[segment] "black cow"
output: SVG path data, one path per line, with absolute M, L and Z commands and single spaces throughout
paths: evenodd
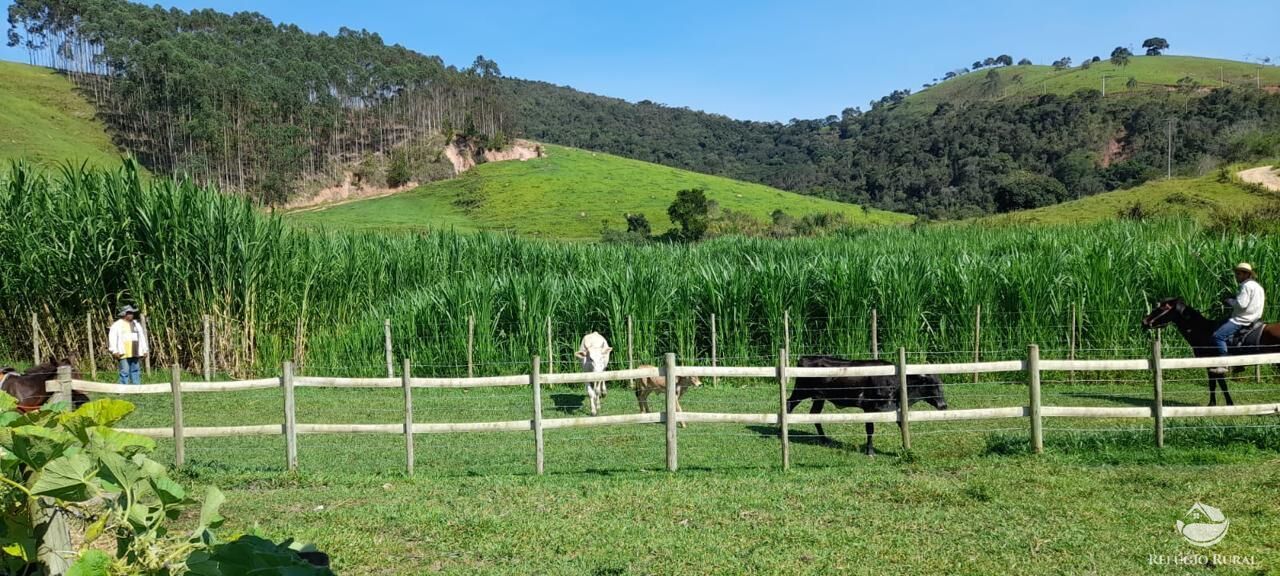
M 874 376 L 870 377 L 797 377 L 792 392 L 786 403 L 786 409 L 789 414 L 802 400 L 812 399 L 811 414 L 821 413 L 828 400 L 839 408 L 857 407 L 866 412 L 882 412 L 897 411 L 899 404 L 897 376 Z M 941 378 L 933 375 L 908 375 L 907 388 L 909 404 L 924 401 L 940 411 L 948 407 L 943 394 Z M 799 367 L 849 367 L 888 366 L 893 364 L 880 360 L 850 360 L 833 356 L 804 356 L 799 359 Z M 874 423 L 867 422 L 865 426 L 867 437 L 865 452 L 868 456 L 874 455 L 873 441 Z M 815 424 L 818 434 L 823 441 L 829 441 L 821 424 Z

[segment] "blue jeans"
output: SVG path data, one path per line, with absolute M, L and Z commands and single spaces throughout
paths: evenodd
M 140 358 L 135 357 L 133 358 L 121 358 L 119 361 L 119 384 L 141 384 L 140 369 Z
M 1218 351 L 1219 356 L 1228 356 L 1227 341 L 1235 334 L 1244 327 L 1228 320 L 1221 325 L 1213 334 L 1213 339 Z

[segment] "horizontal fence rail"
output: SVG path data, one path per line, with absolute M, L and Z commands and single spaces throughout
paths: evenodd
M 648 424 L 667 425 L 668 469 L 676 470 L 677 424 L 733 424 L 778 426 L 785 469 L 789 464 L 789 426 L 799 424 L 901 423 L 904 447 L 909 450 L 909 423 L 1026 418 L 1030 420 L 1031 445 L 1036 452 L 1042 451 L 1042 418 L 1155 419 L 1155 445 L 1163 446 L 1165 418 L 1280 416 L 1280 402 L 1229 406 L 1165 406 L 1163 400 L 1164 372 L 1174 370 L 1280 364 L 1280 352 L 1219 358 L 1161 358 L 1159 340 L 1155 340 L 1149 358 L 1104 360 L 1040 359 L 1038 347 L 1030 345 L 1025 359 L 946 364 L 907 364 L 905 350 L 899 350 L 897 362 L 866 366 L 834 367 L 788 367 L 786 349 L 780 349 L 777 366 L 680 366 L 669 353 L 664 367 L 646 367 L 597 372 L 541 373 L 539 357 L 532 360 L 530 373 L 505 376 L 450 378 L 412 377 L 410 361 L 405 361 L 401 377 L 357 378 L 294 376 L 292 363 L 284 363 L 280 377 L 235 381 L 180 382 L 180 371 L 173 367 L 170 384 L 122 385 L 71 379 L 69 367 L 60 368 L 57 379 L 46 382 L 47 390 L 63 401 L 74 391 L 119 395 L 148 394 L 173 394 L 173 426 L 161 428 L 128 428 L 123 430 L 154 438 L 174 438 L 176 464 L 183 465 L 184 438 L 251 436 L 286 436 L 288 468 L 296 468 L 297 435 L 336 434 L 400 434 L 406 436 L 407 469 L 413 473 L 412 435 L 481 432 L 535 432 L 538 474 L 543 472 L 543 430 Z M 796 378 L 894 378 L 899 398 L 906 398 L 907 375 L 950 375 L 985 373 L 1021 373 L 1028 387 L 1028 406 L 934 410 L 912 410 L 900 400 L 892 411 L 862 413 L 786 414 L 787 384 Z M 541 386 L 665 378 L 668 398 L 675 396 L 677 379 L 691 376 L 703 378 L 749 378 L 777 380 L 779 393 L 777 413 L 682 412 L 671 399 L 660 412 L 597 416 L 543 418 Z M 412 389 L 531 386 L 535 396 L 530 419 L 478 422 L 425 423 L 412 421 Z M 1069 406 L 1043 405 L 1040 398 L 1040 377 L 1043 372 L 1146 371 L 1152 372 L 1152 404 L 1148 406 Z M 404 389 L 405 417 L 402 423 L 374 424 L 297 423 L 294 388 Z M 283 424 L 184 427 L 181 396 L 186 393 L 249 391 L 281 388 L 285 401 Z

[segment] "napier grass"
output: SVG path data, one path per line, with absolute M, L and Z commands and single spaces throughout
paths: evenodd
M 30 312 L 37 312 L 44 351 L 86 359 L 86 311 L 95 317 L 101 333 L 119 303 L 134 302 L 146 309 L 158 364 L 200 365 L 202 314 L 213 315 L 222 367 L 241 375 L 278 372 L 280 361 L 296 357 L 310 375 L 376 374 L 384 370 L 383 319 L 391 319 L 395 354 L 422 366 L 422 375 L 465 374 L 468 315 L 475 318 L 473 363 L 483 372 L 518 373 L 535 353 L 547 357 L 547 319 L 551 318 L 552 354 L 564 370 L 583 332 L 599 330 L 615 345 L 615 359 L 624 359 L 627 315 L 631 315 L 637 363 L 676 351 L 686 363 L 710 356 L 710 314 L 716 314 L 718 354 L 722 364 L 771 363 L 789 332 L 793 356 L 805 353 L 865 354 L 870 348 L 870 311 L 877 310 L 880 347 L 956 361 L 973 359 L 975 310 L 982 306 L 981 358 L 1022 358 L 1029 343 L 1038 343 L 1045 358 L 1067 355 L 1072 305 L 1077 307 L 1078 357 L 1145 356 L 1151 335 L 1138 327 L 1144 311 L 1157 299 L 1177 294 L 1217 315 L 1216 296 L 1231 288 L 1226 272 L 1238 260 L 1252 261 L 1268 288 L 1277 272 L 1280 237 L 1213 234 L 1188 221 L 1115 222 L 1079 227 L 890 227 L 855 231 L 823 238 L 781 241 L 725 238 L 693 245 L 576 245 L 483 234 L 430 234 L 324 233 L 294 229 L 238 198 L 184 183 L 142 181 L 133 170 L 103 171 L 68 169 L 49 175 L 18 166 L 0 177 L 0 204 L 17 217 L 0 220 L 0 256 L 6 264 L 0 297 L 9 357 L 30 356 Z

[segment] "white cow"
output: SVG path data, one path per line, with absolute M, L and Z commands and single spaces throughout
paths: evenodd
M 596 373 L 606 371 L 612 349 L 605 338 L 597 332 L 592 331 L 582 338 L 579 350 L 574 354 L 582 361 L 582 371 Z M 590 406 L 591 415 L 595 416 L 599 413 L 601 402 L 607 393 L 607 386 L 605 381 L 589 382 L 585 386 Z

